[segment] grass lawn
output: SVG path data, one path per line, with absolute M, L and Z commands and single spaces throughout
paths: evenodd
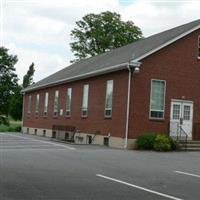
M 18 123 L 14 122 L 15 123 L 11 122 L 10 121 L 10 126 L 0 125 L 0 132 L 17 132 L 21 131 L 21 123 L 17 122 Z

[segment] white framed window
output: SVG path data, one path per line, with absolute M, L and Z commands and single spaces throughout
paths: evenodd
M 183 120 L 188 120 L 189 122 L 190 118 L 191 114 L 190 115 L 191 111 L 191 106 L 187 105 L 184 105 L 184 109 L 182 110 L 184 110 L 183 115 Z
M 66 106 L 66 116 L 69 117 L 71 116 L 71 111 L 72 97 L 72 88 L 68 88 L 67 91 Z
M 28 113 L 30 114 L 31 113 L 32 105 L 32 97 L 33 96 L 29 95 L 28 100 Z
M 83 94 L 82 109 L 82 116 L 85 117 L 88 115 L 88 104 L 89 90 L 89 84 L 85 84 L 83 87 Z
M 39 103 L 40 95 L 38 94 L 37 93 L 36 98 L 35 111 L 37 114 L 39 111 Z
M 150 118 L 155 119 L 164 119 L 165 101 L 166 83 L 166 82 L 167 81 L 163 80 L 152 79 L 151 82 L 151 89 L 150 106 Z
M 198 57 L 200 60 L 200 34 L 198 37 Z
M 45 94 L 44 107 L 44 115 L 47 115 L 49 102 L 49 94 L 47 91 Z
M 175 120 L 179 120 L 180 119 L 180 115 L 181 113 L 180 112 L 181 108 L 180 104 L 173 104 L 173 112 L 172 119 Z
M 113 80 L 108 80 L 107 83 L 106 92 L 105 107 L 105 117 L 111 117 L 112 115 L 112 109 L 113 93 Z
M 54 115 L 58 115 L 59 103 L 59 90 L 57 90 L 55 91 L 54 102 Z

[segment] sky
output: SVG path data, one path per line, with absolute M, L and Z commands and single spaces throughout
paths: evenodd
M 16 66 L 16 71 L 21 81 L 23 76 L 27 71 L 30 64 L 34 61 L 36 70 L 34 78 L 35 82 L 69 65 L 70 61 L 74 59 L 73 53 L 71 52 L 69 43 L 73 41 L 70 35 L 71 30 L 76 27 L 75 22 L 82 19 L 80 18 L 89 13 L 99 13 L 105 11 L 111 11 L 119 13 L 123 21 L 133 21 L 136 26 L 140 27 L 145 37 L 174 27 L 200 18 L 200 1 L 184 0 L 185 1 L 177 0 L 104 0 L 21 0 L 0 0 L 0 40 L 5 47 L 9 49 L 9 53 L 17 55 L 19 60 Z

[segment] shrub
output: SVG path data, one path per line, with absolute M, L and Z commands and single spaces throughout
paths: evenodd
M 154 133 L 146 133 L 142 135 L 141 135 L 137 138 L 136 142 L 138 149 L 148 150 L 152 150 L 154 146 L 154 141 L 156 137 L 156 134 Z
M 166 135 L 162 134 L 158 134 L 155 139 L 154 142 L 154 146 L 153 144 L 154 150 L 159 151 L 168 151 L 172 150 L 172 146 L 171 143 L 172 143 L 170 138 Z
M 178 147 L 177 143 L 170 137 L 168 135 L 160 133 L 146 133 L 141 135 L 137 138 L 136 143 L 135 149 L 149 150 L 164 151 L 176 150 Z
M 176 141 L 174 140 L 169 136 L 168 135 L 169 141 L 170 139 L 171 150 L 177 150 L 178 149 L 178 145 Z
M 5 115 L 0 115 L 0 125 L 10 126 L 9 125 L 9 121 L 8 117 L 4 116 Z
M 18 126 L 15 127 L 15 132 L 21 132 L 21 126 L 20 125 Z
M 21 130 L 21 126 L 19 125 L 9 125 L 11 126 L 0 125 L 0 132 L 20 132 Z
M 17 126 L 11 126 L 8 128 L 8 132 L 20 132 L 21 130 L 21 126 L 19 125 Z

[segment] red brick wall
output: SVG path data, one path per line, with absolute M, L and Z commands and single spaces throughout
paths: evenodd
M 95 133 L 96 131 L 100 131 L 102 135 L 106 135 L 110 132 L 112 136 L 124 137 L 125 132 L 126 110 L 127 94 L 128 74 L 127 70 L 117 72 L 97 77 L 65 84 L 45 89 L 30 93 L 32 96 L 32 113 L 30 118 L 27 113 L 28 101 L 28 92 L 25 96 L 24 127 L 31 127 L 51 129 L 53 124 L 67 125 L 71 125 L 76 126 L 78 130 L 87 133 Z M 66 110 L 66 95 L 67 87 L 72 87 L 72 109 L 71 118 L 69 119 L 64 116 L 60 116 L 56 118 L 53 117 L 54 94 L 55 90 L 59 89 L 59 109 Z M 111 80 L 109 79 L 114 79 L 113 98 L 113 114 L 111 119 L 104 118 L 105 97 L 107 80 Z M 81 118 L 81 113 L 83 90 L 83 85 L 89 83 L 89 97 L 88 118 Z M 49 92 L 49 112 L 47 117 L 43 117 L 45 92 Z M 36 96 L 38 92 L 40 95 L 40 107 L 39 116 L 35 115 L 35 106 Z
M 194 139 L 200 139 L 200 111 L 200 60 L 197 59 L 197 41 L 200 30 L 198 30 L 183 38 L 163 49 L 142 60 L 141 70 L 139 74 L 134 74 L 132 78 L 131 97 L 129 131 L 129 138 L 135 138 L 141 133 L 154 131 L 159 132 L 168 132 L 168 129 L 170 117 L 170 107 L 171 99 L 180 99 L 184 96 L 186 100 L 192 100 L 194 103 L 194 131 L 193 135 Z M 66 84 L 39 91 L 40 95 L 40 114 L 43 115 L 44 103 L 44 95 L 46 91 L 50 91 L 50 110 L 47 118 L 40 116 L 36 118 L 34 114 L 35 98 L 37 92 L 32 93 L 33 97 L 32 101 L 33 103 L 32 114 L 31 118 L 27 118 L 27 103 L 28 95 L 26 95 L 25 108 L 24 126 L 29 127 L 46 128 L 51 129 L 53 124 L 58 124 L 75 125 L 80 131 L 94 133 L 101 130 L 101 134 L 107 134 L 110 132 L 112 136 L 124 137 L 125 132 L 126 112 L 128 73 L 126 70 L 117 72 L 97 77 Z M 153 120 L 149 119 L 150 95 L 151 79 L 161 79 L 166 80 L 166 91 L 165 112 L 165 116 L 164 120 Z M 59 88 L 60 92 L 59 107 L 65 110 L 66 88 L 71 86 L 73 89 L 73 98 L 71 119 L 66 119 L 63 115 L 57 118 L 53 118 L 53 111 L 54 91 Z M 114 82 L 113 105 L 113 115 L 112 119 L 104 119 L 104 113 L 106 86 L 106 81 L 113 78 Z M 89 98 L 89 111 L 88 118 L 85 119 L 81 118 L 82 93 L 84 84 L 90 83 Z
M 153 131 L 160 132 L 167 132 L 170 118 L 170 104 L 172 98 L 177 99 L 181 99 L 184 95 L 186 100 L 190 100 L 194 102 L 194 124 L 200 123 L 200 60 L 197 59 L 197 47 L 198 35 L 200 35 L 200 29 L 194 32 L 152 55 L 142 60 L 141 70 L 139 74 L 134 74 L 132 85 L 131 105 L 130 110 L 129 137 L 133 138 L 137 137 L 141 133 Z M 150 99 L 150 95 L 151 79 L 161 79 L 166 80 L 166 90 L 165 119 L 160 121 L 156 120 L 150 120 L 149 117 Z M 197 127 L 193 135 L 195 139 L 200 139 L 200 128 L 197 133 Z

